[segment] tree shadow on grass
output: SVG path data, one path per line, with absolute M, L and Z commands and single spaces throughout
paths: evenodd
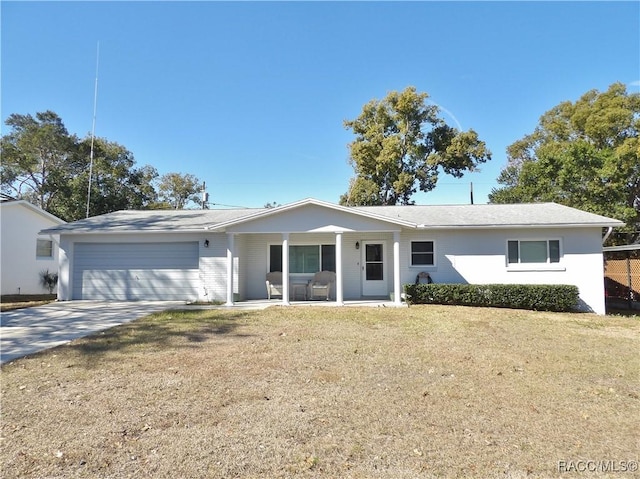
M 74 341 L 64 347 L 79 353 L 87 360 L 87 367 L 93 365 L 112 353 L 145 353 L 165 349 L 195 348 L 217 336 L 231 336 L 237 338 L 251 337 L 252 335 L 236 332 L 242 321 L 254 316 L 255 312 L 247 311 L 231 313 L 217 310 L 194 311 L 182 310 L 173 310 L 165 312 L 152 314 L 138 320 L 111 328 Z

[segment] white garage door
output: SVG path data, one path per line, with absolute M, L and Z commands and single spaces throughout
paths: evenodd
M 179 242 L 177 243 L 76 243 L 74 248 L 73 285 L 73 299 L 110 300 L 194 300 L 198 298 L 199 271 L 198 242 Z

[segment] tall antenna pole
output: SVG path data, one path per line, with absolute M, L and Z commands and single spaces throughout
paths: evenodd
M 95 126 L 96 122 L 97 104 L 98 82 L 99 56 L 99 42 L 97 43 L 96 66 L 96 72 L 94 94 L 93 116 L 91 136 L 90 157 L 89 174 L 88 189 L 86 211 L 86 216 L 88 219 L 90 212 L 91 187 L 92 185 L 92 176 L 94 153 Z

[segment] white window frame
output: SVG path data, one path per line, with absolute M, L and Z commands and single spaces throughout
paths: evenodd
M 319 252 L 319 267 L 322 268 L 323 259 L 322 254 L 322 246 L 332 246 L 336 247 L 335 243 L 325 242 L 316 243 L 312 242 L 310 243 L 301 243 L 289 244 L 289 248 L 300 246 L 314 246 L 318 248 Z M 271 271 L 271 246 L 277 246 L 282 247 L 282 243 L 271 242 L 267 246 L 267 272 Z M 290 272 L 289 274 L 294 277 L 299 276 L 309 276 L 315 273 L 302 273 Z M 337 268 L 337 265 L 334 267 Z
M 565 271 L 563 243 L 562 238 L 558 237 L 553 237 L 535 238 L 527 237 L 525 238 L 507 238 L 505 245 L 505 263 L 508 271 Z M 542 262 L 530 262 L 524 263 L 520 262 L 520 244 L 523 242 L 542 242 L 546 242 L 546 261 Z M 509 262 L 509 242 L 518 242 L 518 263 L 513 263 Z M 559 262 L 551 262 L 549 245 L 551 241 L 558 241 Z
M 318 271 L 321 269 L 322 265 L 322 249 L 321 245 L 303 244 L 289 244 L 289 268 L 292 275 L 306 275 L 313 274 L 317 271 L 291 271 L 291 269 L 295 262 L 294 258 L 295 254 L 292 254 L 292 250 L 298 248 L 305 248 L 309 249 L 313 251 L 313 253 L 308 253 L 313 256 L 317 255 L 317 261 Z M 303 253 L 303 258 L 307 258 L 307 254 Z M 305 266 L 309 267 L 311 265 L 308 264 Z M 312 261 L 311 266 L 314 266 Z
M 409 265 L 411 268 L 422 269 L 434 269 L 437 265 L 437 245 L 435 240 L 429 239 L 414 239 L 410 240 L 409 249 Z M 413 264 L 413 243 L 426 243 L 429 242 L 433 244 L 433 264 Z
M 38 238 L 36 241 L 36 259 L 53 259 L 54 255 L 54 248 L 53 241 L 51 240 Z M 45 255 L 41 254 L 41 244 L 45 244 L 43 243 L 48 243 L 48 249 L 50 253 Z

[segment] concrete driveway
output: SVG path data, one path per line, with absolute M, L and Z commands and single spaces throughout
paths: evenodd
M 184 302 L 113 302 L 91 301 L 69 301 L 67 302 L 56 302 L 41 306 L 0 313 L 0 363 L 4 363 L 20 357 L 63 344 L 72 340 L 134 320 L 151 313 L 181 306 Z

